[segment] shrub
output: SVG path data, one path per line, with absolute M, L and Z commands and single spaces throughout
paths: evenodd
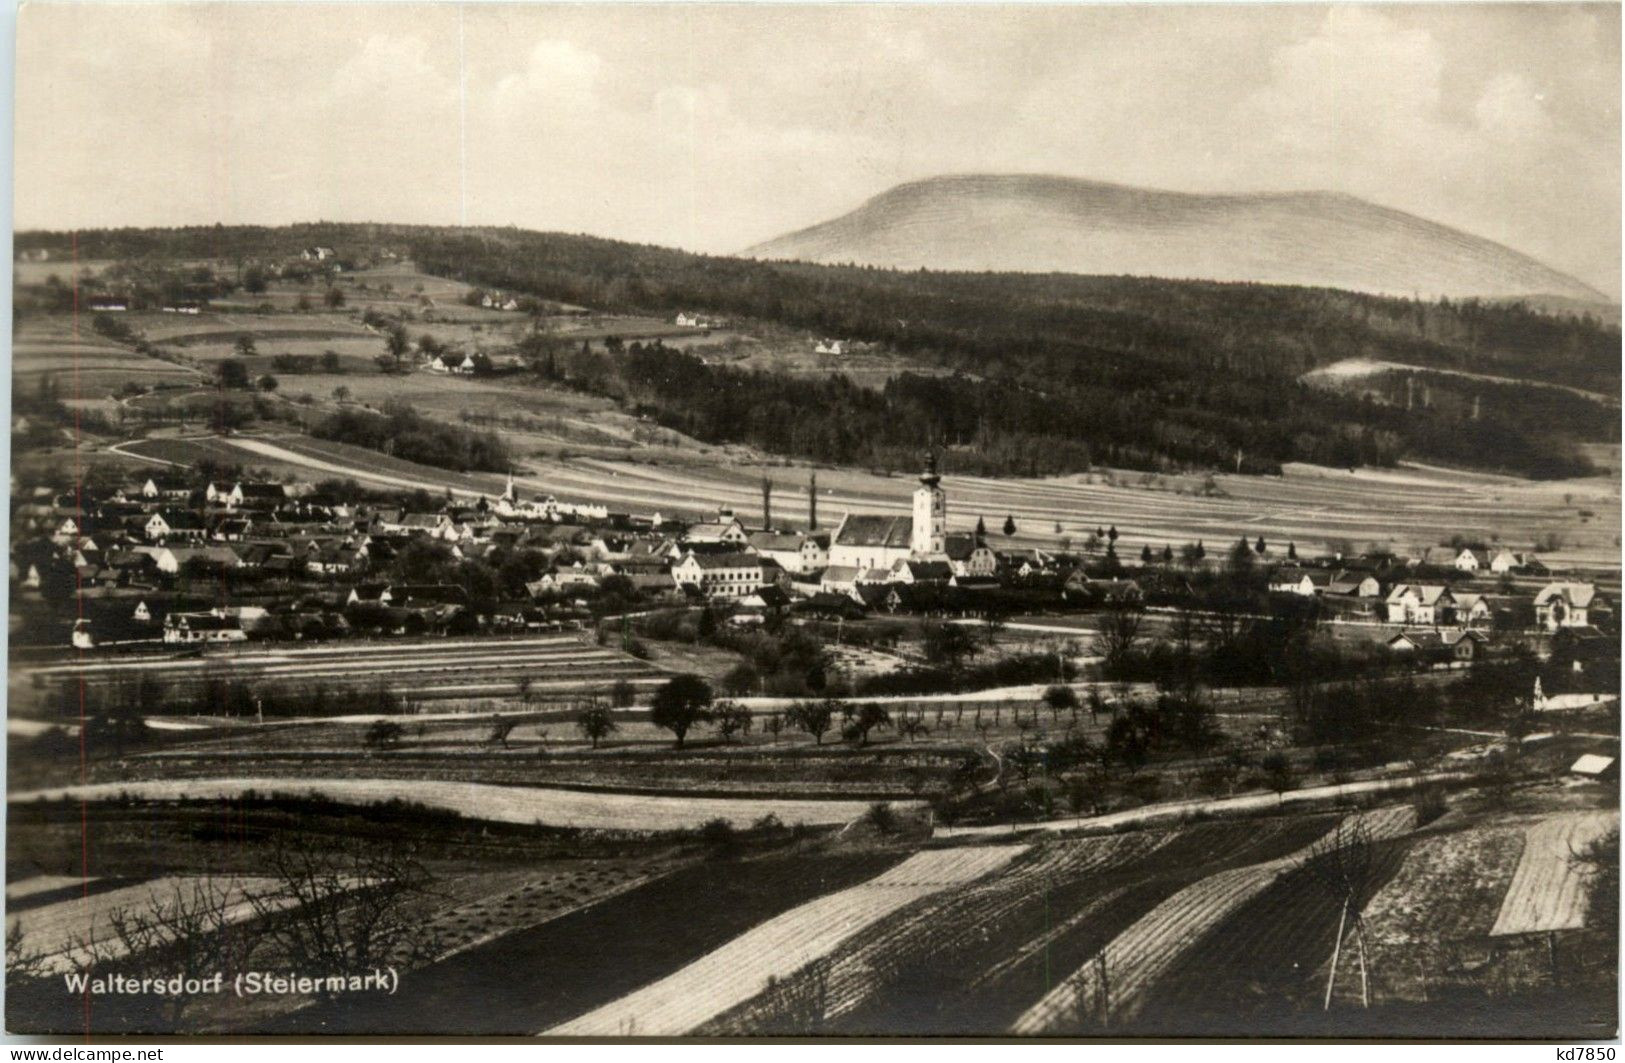
M 865 816 L 865 821 L 881 834 L 891 834 L 897 829 L 898 825 L 896 814 L 890 805 L 885 802 L 876 802 L 870 806 Z

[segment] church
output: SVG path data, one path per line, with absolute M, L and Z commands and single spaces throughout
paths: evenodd
M 850 567 L 861 571 L 873 568 L 888 569 L 899 560 L 946 561 L 946 494 L 942 487 L 934 452 L 929 452 L 913 498 L 912 516 L 846 515 L 830 539 L 829 564 L 833 567 Z

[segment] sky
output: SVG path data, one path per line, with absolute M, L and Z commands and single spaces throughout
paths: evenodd
M 1620 6 L 1611 4 L 1271 5 L 576 5 L 117 5 L 41 3 L 24 6 L 18 22 L 14 213 L 18 229 L 336 220 L 450 224 L 515 224 L 725 253 L 837 215 L 900 182 L 946 173 L 1049 173 L 1191 192 L 1337 190 L 1453 225 L 1524 251 L 1617 297 L 1620 289 Z

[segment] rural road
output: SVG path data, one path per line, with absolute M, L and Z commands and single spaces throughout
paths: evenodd
M 1470 777 L 1466 772 L 1438 772 L 1418 777 L 1413 776 L 1313 787 L 1277 795 L 1266 793 L 1247 794 L 1229 798 L 1165 803 L 1093 817 L 1069 818 L 1033 823 L 1020 823 L 956 828 L 936 827 L 932 836 L 949 838 L 1008 836 L 1032 831 L 1061 832 L 1080 830 L 1109 830 L 1120 827 L 1146 825 L 1196 814 L 1221 815 L 1225 813 L 1266 810 L 1332 798 L 1389 792 L 1403 793 L 1425 782 L 1447 782 Z

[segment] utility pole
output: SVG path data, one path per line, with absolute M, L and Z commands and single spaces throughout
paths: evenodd
M 762 509 L 763 531 L 772 531 L 771 510 L 772 482 L 769 476 L 764 472 L 761 483 L 762 497 Z
M 818 528 L 817 499 L 817 488 L 816 471 L 811 471 L 809 479 L 808 495 L 809 499 L 809 531 L 816 532 Z

